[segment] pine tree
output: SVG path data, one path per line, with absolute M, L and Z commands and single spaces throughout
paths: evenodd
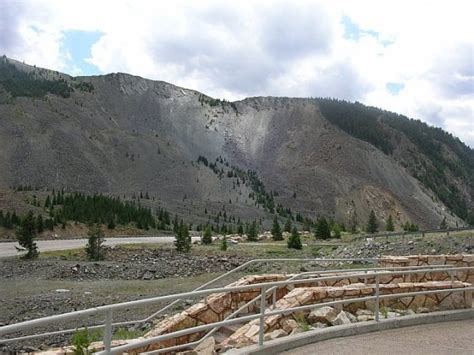
M 329 239 L 331 235 L 330 227 L 325 217 L 322 217 L 318 219 L 316 226 L 315 235 L 317 238 L 324 239 Z
M 111 218 L 108 223 L 107 228 L 113 230 L 111 229 L 115 229 L 115 223 L 113 218 Z
M 220 249 L 222 251 L 226 251 L 228 246 L 227 243 L 227 239 L 225 235 L 224 235 L 221 242 Z
M 285 224 L 284 229 L 285 232 L 291 233 L 292 225 L 291 220 L 292 219 L 288 218 Z
M 274 240 L 277 241 L 279 240 L 283 240 L 282 232 L 276 216 L 274 217 L 273 226 L 271 232 Z
M 340 238 L 341 236 L 342 229 L 340 225 L 338 223 L 334 223 L 332 229 L 334 236 L 334 238 Z
M 257 227 L 255 219 L 250 225 L 250 226 L 247 233 L 247 237 L 248 241 L 257 241 L 258 232 Z
M 37 245 L 34 239 L 36 236 L 36 229 L 34 217 L 32 211 L 29 211 L 27 215 L 23 219 L 20 224 L 16 232 L 16 236 L 20 245 L 26 249 L 27 253 L 22 257 L 25 259 L 29 259 L 37 257 L 39 253 L 37 249 Z
M 181 221 L 181 222 L 178 228 L 178 232 L 176 233 L 175 242 L 175 246 L 177 251 L 180 252 L 189 252 L 191 248 L 191 238 L 189 234 L 189 231 L 188 226 Z
M 244 234 L 243 224 L 242 226 L 241 222 L 238 226 L 237 230 L 237 234 L 242 235 Z
M 287 242 L 288 249 L 289 248 L 298 249 L 302 249 L 302 245 L 301 241 L 300 236 L 296 228 L 294 226 L 291 234 Z
M 36 228 L 38 233 L 42 233 L 44 230 L 44 224 L 43 220 L 42 215 L 38 215 L 36 219 Z
M 202 244 L 208 245 L 212 243 L 212 231 L 210 226 L 208 225 L 207 225 L 204 231 L 202 238 Z
M 101 228 L 97 223 L 89 228 L 88 235 L 88 243 L 86 246 L 85 250 L 89 260 L 95 260 L 93 261 L 103 260 L 105 256 L 105 251 L 103 246 L 104 238 L 104 234 Z
M 369 233 L 372 234 L 377 232 L 378 230 L 377 222 L 375 214 L 373 210 L 372 210 L 369 216 L 369 218 L 366 230 L 368 234 Z
M 394 231 L 394 227 L 393 220 L 391 215 L 389 215 L 389 217 L 386 223 L 386 231 Z

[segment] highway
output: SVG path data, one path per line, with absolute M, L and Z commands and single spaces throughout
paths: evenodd
M 41 252 L 47 251 L 66 250 L 79 248 L 83 248 L 87 243 L 87 238 L 82 238 L 80 239 L 72 239 L 50 240 L 41 240 L 37 241 L 38 249 Z M 174 236 L 165 236 L 155 237 L 149 236 L 151 237 L 122 237 L 106 238 L 104 245 L 111 246 L 127 244 L 150 243 L 171 243 L 175 240 Z M 19 247 L 18 242 L 2 242 L 0 245 L 0 258 L 5 257 L 9 257 L 23 254 L 16 250 L 15 246 Z M 200 239 L 197 237 L 193 237 L 193 241 Z

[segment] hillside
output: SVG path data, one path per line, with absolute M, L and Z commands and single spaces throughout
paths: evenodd
M 90 77 L 74 77 L 25 65 L 4 57 L 0 62 L 0 188 L 28 185 L 50 189 L 110 194 L 130 198 L 146 192 L 153 198 L 143 202 L 153 207 L 164 207 L 192 223 L 216 222 L 218 213 L 245 221 L 260 219 L 267 225 L 276 211 L 284 221 L 290 211 L 312 219 L 323 215 L 347 224 L 364 225 L 372 208 L 382 228 L 390 214 L 398 226 L 409 220 L 423 227 L 437 227 L 445 216 L 450 225 L 462 224 L 474 206 L 474 152 L 454 137 L 439 129 L 378 109 L 334 100 L 257 97 L 231 103 L 214 99 L 195 91 L 158 81 L 153 81 L 121 73 Z

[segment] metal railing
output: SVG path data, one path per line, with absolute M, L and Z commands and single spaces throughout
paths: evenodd
M 239 271 L 243 270 L 253 264 L 275 262 L 311 262 L 326 263 L 349 262 L 372 263 L 375 267 L 379 260 L 375 258 L 333 258 L 329 259 L 317 258 L 274 258 L 272 259 L 253 259 L 211 280 L 192 290 L 192 292 L 204 289 L 205 288 L 216 283 L 221 280 Z M 142 319 L 118 322 L 112 323 L 112 327 L 118 327 L 130 325 L 139 325 L 151 321 L 155 318 L 182 301 L 184 299 L 177 299 L 147 317 Z M 79 327 L 44 333 L 31 335 L 8 339 L 0 339 L 0 343 L 8 343 L 25 340 L 57 335 L 73 333 L 79 330 L 85 329 L 85 327 Z M 106 324 L 104 323 L 87 327 L 88 330 L 93 330 L 105 328 Z
M 225 287 L 194 291 L 108 305 L 36 319 L 6 326 L 0 327 L 0 335 L 3 335 L 61 321 L 76 319 L 88 315 L 103 314 L 107 317 L 103 336 L 104 350 L 99 354 L 115 354 L 142 347 L 168 339 L 252 320 L 260 318 L 259 344 L 263 346 L 264 318 L 271 315 L 286 314 L 329 305 L 337 305 L 364 301 L 375 300 L 375 315 L 377 322 L 379 318 L 379 303 L 381 299 L 398 298 L 437 293 L 474 291 L 474 287 L 467 287 L 431 290 L 384 295 L 380 295 L 380 276 L 396 276 L 423 273 L 446 272 L 453 278 L 457 272 L 474 272 L 474 267 L 465 267 L 437 266 L 433 265 L 428 267 L 399 267 L 394 271 L 387 271 L 379 268 L 365 269 L 362 273 L 349 268 L 350 273 L 312 278 L 288 280 L 245 285 L 241 286 Z M 112 348 L 111 344 L 112 340 L 113 312 L 131 307 L 144 306 L 166 301 L 174 301 L 188 297 L 196 297 L 205 296 L 216 293 L 230 292 L 254 291 L 260 289 L 260 313 L 194 327 L 146 339 Z M 349 278 L 365 278 L 369 276 L 369 271 L 371 276 L 375 277 L 375 295 L 307 305 L 280 310 L 275 309 L 266 311 L 266 300 L 267 290 L 301 284 L 328 281 L 335 281 Z M 336 270 L 319 271 L 319 273 L 343 273 L 344 270 Z M 1 339 L 1 344 L 12 339 Z M 192 344 L 186 344 L 189 348 Z M 317 272 L 308 272 L 308 274 Z

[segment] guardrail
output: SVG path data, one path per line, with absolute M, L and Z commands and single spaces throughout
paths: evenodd
M 454 232 L 474 230 L 474 226 L 469 226 L 467 227 L 461 227 L 442 229 L 431 229 L 415 231 L 388 232 L 383 232 L 372 234 L 367 234 L 369 233 L 359 235 L 359 237 L 368 238 L 377 238 L 386 237 L 401 236 L 420 235 L 424 237 L 426 234 L 445 233 L 449 236 L 449 232 Z
M 473 271 L 474 267 L 455 267 L 447 266 L 439 267 L 434 265 L 429 267 L 400 267 L 393 271 L 378 268 L 364 269 L 362 273 L 350 268 L 350 274 L 300 279 L 293 279 L 231 287 L 224 287 L 194 291 L 108 305 L 36 319 L 6 326 L 0 327 L 0 335 L 26 330 L 39 326 L 61 321 L 74 320 L 84 316 L 99 314 L 105 314 L 106 318 L 103 340 L 105 350 L 98 354 L 116 354 L 172 338 L 251 320 L 260 318 L 259 344 L 263 346 L 264 318 L 271 315 L 286 314 L 322 306 L 344 304 L 372 300 L 376 300 L 375 312 L 376 320 L 379 321 L 379 305 L 380 299 L 397 298 L 436 293 L 473 291 L 474 287 L 442 289 L 384 295 L 380 295 L 379 282 L 381 276 L 406 275 L 420 273 L 447 272 L 453 277 L 458 271 Z M 237 319 L 228 319 L 218 322 L 189 328 L 128 344 L 111 348 L 113 312 L 128 308 L 149 305 L 165 301 L 176 301 L 188 297 L 206 296 L 211 294 L 225 292 L 241 292 L 260 288 L 260 313 L 241 317 Z M 351 277 L 367 277 L 370 271 L 375 278 L 375 296 L 370 296 L 308 305 L 281 310 L 265 311 L 267 290 L 275 288 L 321 281 L 335 281 Z M 335 269 L 324 272 L 343 272 L 344 271 Z M 12 339 L 1 339 L 0 343 L 12 341 Z M 170 352 L 171 348 L 158 350 Z M 328 261 L 328 259 L 318 259 L 322 261 Z M 16 338 L 13 340 L 20 340 L 23 338 Z M 188 347 L 192 344 L 184 344 Z

